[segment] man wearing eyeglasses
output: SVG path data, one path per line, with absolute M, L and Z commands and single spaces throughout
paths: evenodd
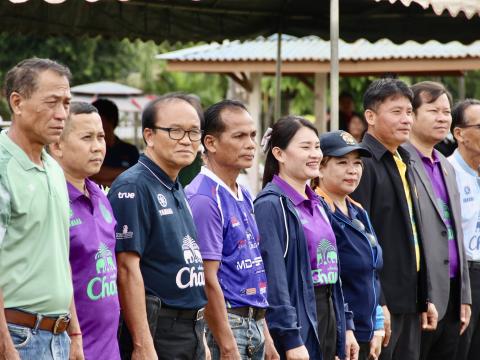
M 468 99 L 457 103 L 452 112 L 452 132 L 458 144 L 458 148 L 448 159 L 455 169 L 458 188 L 460 195 L 464 247 L 468 264 L 472 296 L 471 314 L 470 323 L 461 337 L 457 349 L 457 353 L 454 358 L 459 360 L 480 359 L 480 205 L 480 101 L 475 99 Z
M 209 107 L 205 113 L 202 142 L 205 149 L 204 157 L 206 164 L 198 175 L 187 187 L 186 191 L 198 231 L 200 250 L 205 261 L 206 290 L 208 301 L 205 312 L 208 327 L 207 339 L 212 355 L 212 359 L 249 359 L 253 360 L 278 359 L 264 319 L 267 306 L 267 280 L 259 247 L 259 235 L 253 212 L 253 203 L 249 192 L 240 186 L 237 181 L 240 171 L 252 167 L 256 146 L 256 128 L 252 118 L 243 104 L 233 100 L 224 100 Z
M 142 115 L 143 136 L 146 143 L 145 153 L 140 156 L 138 163 L 123 173 L 115 180 L 109 193 L 109 198 L 117 221 L 116 234 L 116 246 L 118 270 L 118 286 L 122 317 L 119 333 L 119 345 L 123 359 L 205 359 L 203 308 L 206 303 L 203 262 L 197 243 L 197 232 L 182 187 L 177 179 L 179 171 L 194 160 L 201 139 L 200 120 L 201 114 L 195 109 L 192 97 L 179 94 L 170 94 L 159 98 L 148 104 Z
M 447 136 L 452 119 L 451 114 L 451 96 L 443 85 L 436 82 L 424 81 L 410 87 L 414 95 L 412 103 L 413 109 L 413 122 L 410 143 L 403 145 L 410 155 L 416 192 L 419 199 L 419 230 L 422 236 L 429 282 L 428 307 L 431 313 L 437 313 L 438 321 L 428 322 L 428 313 L 422 313 L 421 360 L 453 359 L 460 336 L 469 324 L 471 296 L 467 264 L 463 247 L 463 234 L 461 226 L 461 215 L 458 189 L 453 168 L 447 159 L 433 147 Z

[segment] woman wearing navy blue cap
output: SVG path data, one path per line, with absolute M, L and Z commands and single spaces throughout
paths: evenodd
M 354 333 L 360 347 L 359 360 L 378 359 L 384 334 L 383 325 L 384 319 L 383 310 L 379 303 L 380 295 L 380 284 L 378 274 L 383 265 L 381 248 L 377 241 L 367 213 L 360 205 L 347 196 L 357 188 L 361 178 L 363 167 L 361 157 L 371 157 L 370 152 L 357 143 L 351 135 L 344 131 L 336 131 L 323 134 L 320 138 L 321 149 L 324 155 L 320 167 L 320 176 L 316 182 L 316 192 L 323 197 L 329 206 L 331 223 L 335 233 L 338 250 L 340 275 L 345 301 L 353 312 L 355 328 Z

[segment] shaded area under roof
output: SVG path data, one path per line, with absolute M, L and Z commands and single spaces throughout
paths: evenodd
M 315 35 L 328 39 L 330 35 L 329 10 L 329 0 L 203 0 L 199 1 L 185 0 L 131 0 L 127 1 L 103 0 L 92 2 L 84 0 L 67 0 L 59 4 L 50 4 L 41 0 L 31 0 L 16 4 L 9 1 L 0 1 L 0 31 L 15 33 L 32 33 L 40 35 L 60 34 L 69 36 L 100 35 L 108 37 L 152 40 L 159 42 L 166 40 L 173 41 L 219 41 L 225 39 L 246 39 L 261 35 L 266 36 L 279 32 L 300 36 Z M 433 38 L 445 42 L 455 40 L 467 43 L 480 39 L 480 16 L 474 16 L 468 21 L 463 11 L 454 18 L 446 10 L 438 17 L 430 7 L 425 10 L 419 3 L 432 3 L 440 0 L 415 0 L 407 7 L 408 0 L 397 1 L 391 5 L 390 0 L 340 0 L 340 37 L 349 42 L 363 37 L 373 41 L 386 37 L 397 43 L 413 38 L 418 41 L 425 41 Z
M 351 44 L 340 39 L 339 46 L 340 72 L 353 74 L 395 72 L 406 73 L 428 72 L 433 73 L 452 73 L 480 68 L 480 41 L 476 41 L 468 46 L 458 42 L 452 42 L 444 44 L 432 40 L 422 44 L 412 41 L 397 45 L 386 39 L 372 43 L 364 39 L 360 39 Z M 193 47 L 158 55 L 157 59 L 167 60 L 168 69 L 175 71 L 236 72 L 258 72 L 273 73 L 276 57 L 277 35 L 266 38 L 261 37 L 250 41 L 225 41 L 221 44 L 215 43 Z M 315 36 L 300 38 L 283 35 L 282 40 L 282 73 L 298 73 L 329 72 L 330 50 L 330 43 Z

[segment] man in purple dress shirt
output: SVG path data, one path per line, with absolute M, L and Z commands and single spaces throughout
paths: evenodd
M 425 255 L 428 274 L 428 297 L 429 307 L 436 310 L 438 317 L 437 326 L 426 326 L 427 322 L 422 320 L 423 330 L 421 344 L 421 359 L 450 359 L 454 357 L 460 335 L 469 324 L 471 299 L 468 267 L 463 246 L 463 237 L 459 197 L 454 169 L 442 154 L 433 147 L 446 137 L 449 131 L 452 119 L 451 114 L 451 96 L 442 84 L 431 82 L 422 82 L 411 86 L 414 96 L 413 103 L 414 119 L 410 142 L 404 146 L 410 153 L 415 183 L 414 190 L 419 198 L 420 216 L 420 231 L 424 240 Z M 423 312 L 422 317 L 428 317 Z
M 116 222 L 109 202 L 102 190 L 88 178 L 99 171 L 105 156 L 105 136 L 100 118 L 95 107 L 87 103 L 73 102 L 70 108 L 70 114 L 59 142 L 50 145 L 50 151 L 63 169 L 66 177 L 70 203 L 70 262 L 72 271 L 75 305 L 82 332 L 69 335 L 83 337 L 83 347 L 86 360 L 104 359 L 109 360 L 119 360 L 120 358 L 116 334 L 119 320 L 119 305 L 116 286 L 117 272 L 115 256 L 115 240 L 114 231 Z

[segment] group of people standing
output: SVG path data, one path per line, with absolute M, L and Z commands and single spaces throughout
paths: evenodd
M 69 69 L 53 61 L 35 58 L 22 61 L 6 74 L 5 92 L 12 114 L 12 126 L 0 135 L 0 359 L 306 359 L 330 360 L 339 359 L 478 359 L 480 348 L 480 205 L 480 102 L 472 99 L 458 103 L 451 114 L 452 98 L 440 83 L 424 82 L 409 87 L 398 79 L 374 80 L 364 95 L 364 107 L 368 130 L 360 144 L 345 130 L 320 134 L 308 119 L 289 115 L 278 120 L 263 136 L 261 146 L 266 156 L 262 190 L 254 197 L 238 183 L 238 174 L 252 166 L 257 149 L 255 124 L 246 107 L 239 101 L 223 100 L 203 111 L 196 98 L 179 93 L 165 95 L 150 102 L 142 113 L 142 128 L 146 149 L 135 164 L 115 179 L 108 190 L 89 180 L 99 172 L 106 153 L 105 134 L 97 107 L 86 103 L 70 102 Z M 193 162 L 202 144 L 204 167 L 184 190 L 178 180 L 179 171 Z M 433 147 L 448 135 L 451 126 L 459 147 L 448 160 Z

